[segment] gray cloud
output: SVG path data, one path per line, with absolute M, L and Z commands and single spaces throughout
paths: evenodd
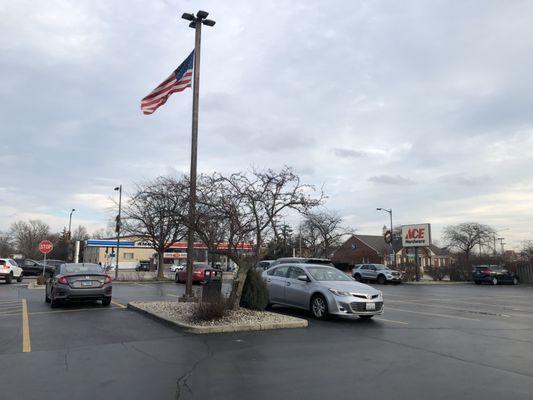
M 351 149 L 339 148 L 334 148 L 333 151 L 334 155 L 341 158 L 356 159 L 366 157 L 367 155 L 368 154 L 363 151 L 355 150 Z
M 396 176 L 385 174 L 373 176 L 369 178 L 368 177 L 368 181 L 378 184 L 391 185 L 398 185 L 403 186 L 407 185 L 408 186 L 416 184 L 414 180 L 398 175 L 394 175 Z

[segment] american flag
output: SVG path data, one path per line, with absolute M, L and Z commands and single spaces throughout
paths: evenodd
M 146 115 L 152 114 L 158 108 L 165 103 L 172 93 L 182 91 L 188 87 L 191 87 L 192 76 L 194 57 L 194 50 L 172 74 L 148 95 L 141 100 L 141 110 Z

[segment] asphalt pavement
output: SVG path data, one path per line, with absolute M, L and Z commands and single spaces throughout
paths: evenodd
M 350 320 L 310 321 L 309 328 L 224 334 L 196 335 L 173 330 L 125 308 L 128 300 L 176 300 L 183 292 L 183 286 L 172 283 L 115 284 L 113 304 L 107 308 L 95 303 L 71 305 L 52 310 L 44 301 L 44 291 L 27 289 L 25 284 L 0 284 L 0 382 L 0 399 L 165 399 L 420 399 L 533 399 L 533 288 L 521 286 L 429 285 L 376 286 L 385 293 L 385 314 L 370 321 Z M 274 311 L 309 318 L 306 313 L 276 307 Z

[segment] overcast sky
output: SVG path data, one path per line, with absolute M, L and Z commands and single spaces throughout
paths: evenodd
M 126 192 L 138 181 L 160 175 L 188 172 L 192 90 L 176 94 L 151 116 L 142 115 L 139 101 L 173 71 L 193 49 L 194 32 L 179 15 L 201 9 L 209 11 L 217 26 L 203 30 L 198 170 L 229 172 L 249 168 L 279 168 L 284 164 L 293 166 L 305 182 L 326 187 L 329 209 L 338 211 L 361 234 L 379 234 L 389 215 L 375 211 L 376 207 L 393 207 L 395 224 L 430 222 L 437 240 L 443 226 L 472 220 L 502 229 L 508 247 L 519 248 L 522 241 L 533 237 L 533 1 L 308 1 L 134 1 L 130 0 L 48 1 L 0 0 L 0 92 L 2 97 L 0 156 L 0 230 L 6 230 L 14 220 L 40 218 L 58 230 L 68 224 L 69 209 L 74 208 L 73 225 L 83 224 L 91 231 L 107 226 L 114 186 L 122 183 Z

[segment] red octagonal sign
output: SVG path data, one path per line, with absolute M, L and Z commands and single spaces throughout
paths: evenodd
M 50 253 L 53 249 L 53 244 L 51 241 L 47 240 L 44 240 L 39 243 L 39 251 L 44 254 L 46 254 Z

